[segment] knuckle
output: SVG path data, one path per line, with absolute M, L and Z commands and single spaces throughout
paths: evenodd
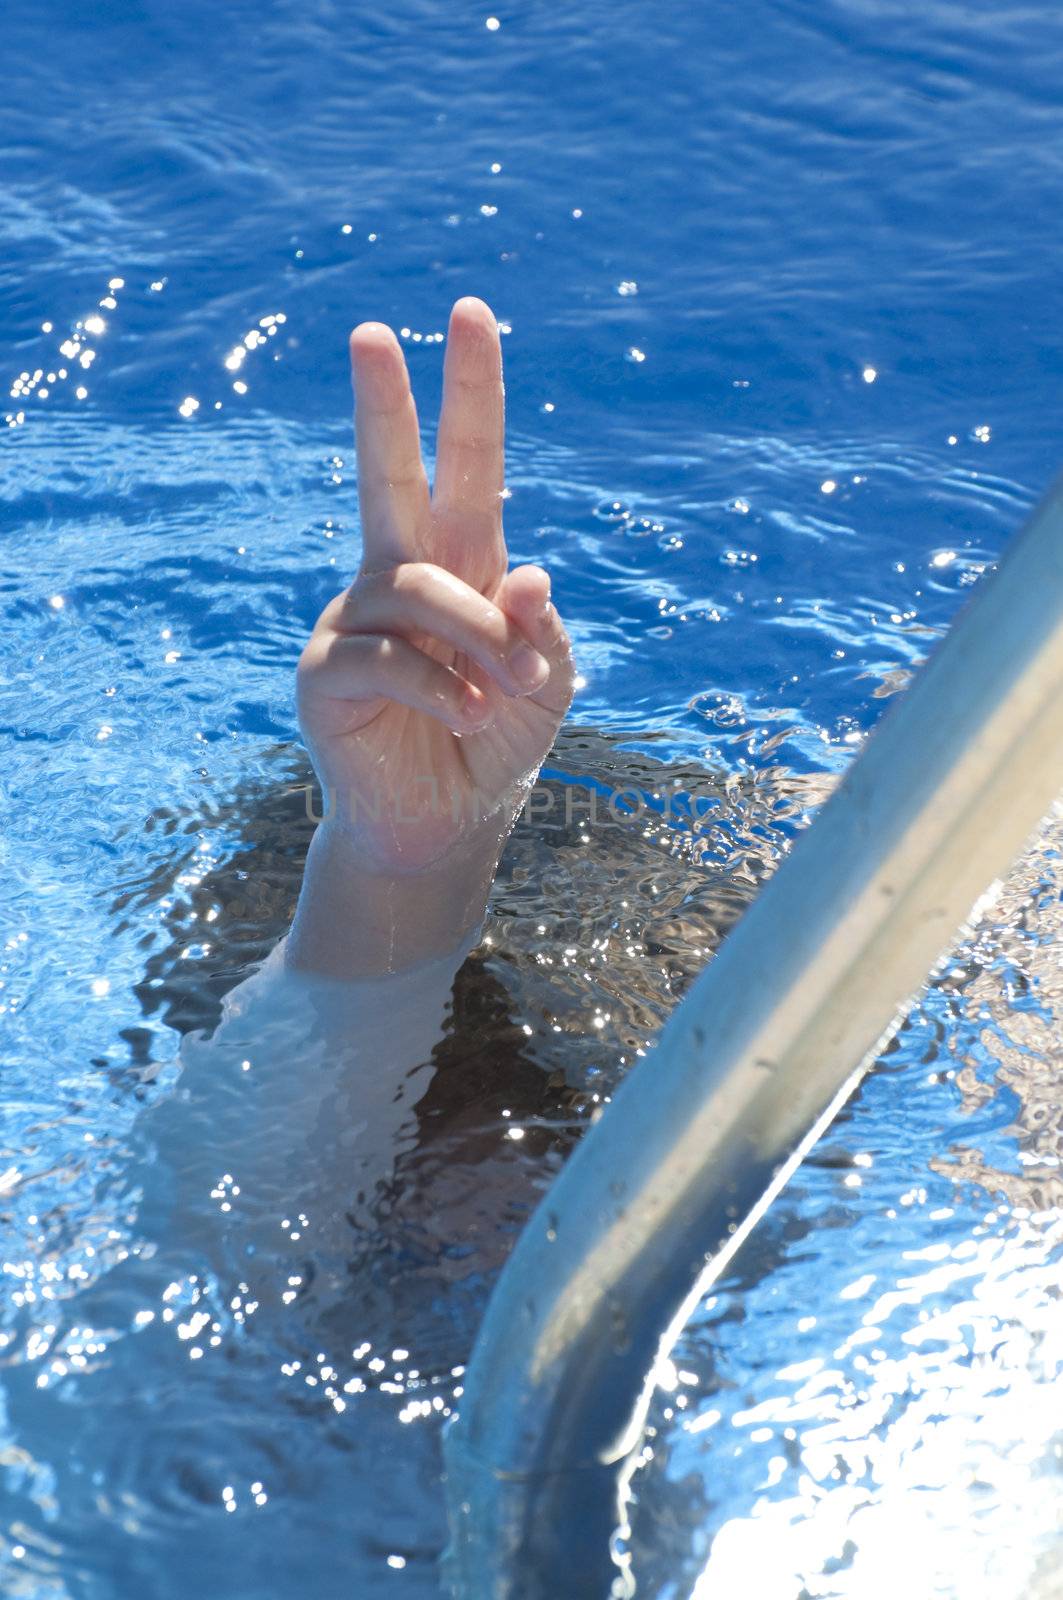
M 311 638 L 317 637 L 322 633 L 341 625 L 357 585 L 354 584 L 336 594 L 326 605 L 320 615 Z
M 389 647 L 392 642 L 384 636 L 360 634 L 336 641 L 334 663 L 348 677 L 355 677 L 378 683 L 386 676 L 393 663 L 393 650 Z
M 393 471 L 387 474 L 387 481 L 390 488 L 402 492 L 413 490 L 419 490 L 426 481 L 426 475 L 422 464 L 419 460 L 404 462 Z
M 412 405 L 412 393 L 404 392 L 386 397 L 379 397 L 371 407 L 370 416 L 365 420 L 392 425 L 406 417 L 410 412 Z
M 398 598 L 415 601 L 422 601 L 427 599 L 431 593 L 434 582 L 434 570 L 428 563 L 404 562 L 393 568 L 389 576 L 391 592 Z
M 335 670 L 344 664 L 347 653 L 344 649 L 345 639 L 343 635 L 333 635 L 321 650 L 316 661 L 317 670 Z
M 426 484 L 424 469 L 420 464 L 405 463 L 391 469 L 375 466 L 362 474 L 362 484 L 376 494 L 396 493 L 402 495 L 418 491 Z
M 331 644 L 331 637 L 315 630 L 305 644 L 301 652 L 297 665 L 297 677 L 304 679 L 317 673 L 326 665 Z
M 331 605 L 336 609 L 332 621 L 341 628 L 349 628 L 354 623 L 358 609 L 366 596 L 372 592 L 377 580 L 375 576 L 362 573 L 356 579 Z
M 366 644 L 365 653 L 367 658 L 377 669 L 386 670 L 395 664 L 397 649 L 395 641 L 387 635 L 366 636 Z

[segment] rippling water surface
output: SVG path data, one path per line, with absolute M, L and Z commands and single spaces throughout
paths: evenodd
M 668 9 L 633 0 L 487 9 L 404 0 L 383 10 L 339 0 L 74 6 L 11 9 L 0 24 L 2 472 L 0 483 L 3 1134 L 0 1152 L 0 1588 L 25 1600 L 161 1600 L 435 1596 L 443 1523 L 438 1444 L 487 1293 L 517 1230 L 580 1132 L 1000 550 L 1059 464 L 1062 19 L 1056 6 L 785 0 Z M 1063 1511 L 1058 825 L 1047 826 L 996 911 L 928 990 L 892 1049 L 685 1333 L 634 1495 L 626 1547 L 645 1596 L 1049 1596 Z M 285 1153 L 290 1251 L 257 1264 L 279 1295 L 267 1305 L 232 1254 L 202 1244 L 252 1152 L 245 1127 L 195 1119 L 182 1087 L 228 993 L 284 931 L 307 838 L 291 674 L 303 637 L 359 558 L 344 333 L 368 316 L 401 329 L 430 452 L 448 306 L 465 292 L 487 297 L 503 323 L 509 425 L 507 526 L 513 557 L 547 562 L 587 680 L 548 772 L 563 825 L 522 825 L 506 855 L 484 943 L 460 973 L 443 1041 L 406 1080 L 381 1172 L 350 1197 L 349 1257 L 339 1262 L 301 1237 L 328 1111 L 353 1116 L 339 1091 Z M 591 795 L 631 786 L 701 795 L 708 806 L 698 835 L 587 814 Z M 213 1176 L 181 1226 L 166 1225 L 166 1198 L 201 1159 Z

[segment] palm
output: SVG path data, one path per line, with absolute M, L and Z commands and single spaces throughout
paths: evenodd
M 352 824 L 368 858 L 382 869 L 414 870 L 439 856 L 494 812 L 518 800 L 521 783 L 544 759 L 572 695 L 572 673 L 567 639 L 556 617 L 541 619 L 550 581 L 538 567 L 510 572 L 502 526 L 503 452 L 503 397 L 497 324 L 483 303 L 466 299 L 454 307 L 448 340 L 434 492 L 429 496 L 415 411 L 401 349 L 389 331 L 368 323 L 352 334 L 358 465 L 364 548 L 362 569 L 355 584 L 327 606 L 305 655 L 299 679 L 302 728 L 324 787 L 354 798 Z M 457 734 L 438 716 L 380 693 L 352 697 L 336 691 L 335 679 L 313 669 L 343 640 L 368 590 L 394 587 L 426 563 L 461 580 L 503 612 L 514 629 L 532 638 L 551 666 L 548 679 L 535 693 L 506 693 L 493 675 L 467 653 L 428 632 L 405 626 L 402 639 L 483 693 L 490 719 L 479 731 Z

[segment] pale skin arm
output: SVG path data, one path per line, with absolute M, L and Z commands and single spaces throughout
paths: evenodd
M 398 1131 L 420 1092 L 411 1070 L 426 1062 L 442 1027 L 457 966 L 480 925 L 499 855 L 529 782 L 550 748 L 573 692 L 569 639 L 549 598 L 549 577 L 536 565 L 509 570 L 502 528 L 503 394 L 498 324 L 483 301 L 463 299 L 450 317 L 434 493 L 429 494 L 405 360 L 391 330 L 365 322 L 351 336 L 363 543 L 363 564 L 353 584 L 327 605 L 302 655 L 297 676 L 301 728 L 322 786 L 335 796 L 334 810 L 313 838 L 292 931 L 261 968 L 226 998 L 224 1019 L 209 1041 L 187 1040 L 181 1099 L 161 1102 L 148 1130 L 164 1157 L 158 1170 L 178 1172 L 187 1216 L 200 1215 L 221 1170 L 239 1170 L 243 1225 L 262 1243 L 255 1294 L 268 1297 L 269 1275 L 286 1248 L 276 1223 L 298 1203 L 311 1218 L 314 1247 L 321 1247 L 336 1212 L 336 1251 L 350 1235 L 335 1199 L 389 1171 Z M 336 1145 L 329 1134 L 357 1123 L 357 1139 Z M 189 1139 L 189 1116 L 198 1117 L 205 1136 Z
M 402 972 L 458 952 L 481 920 L 501 848 L 573 695 L 573 668 L 568 637 L 550 598 L 549 576 L 538 565 L 509 569 L 502 524 L 504 409 L 500 343 L 496 319 L 482 300 L 458 300 L 450 316 L 434 488 L 430 493 L 422 460 L 416 412 L 402 349 L 390 328 L 363 322 L 350 337 L 364 559 L 357 577 L 323 612 L 299 662 L 298 697 L 301 728 L 331 810 L 313 840 L 285 959 L 288 970 L 349 981 Z

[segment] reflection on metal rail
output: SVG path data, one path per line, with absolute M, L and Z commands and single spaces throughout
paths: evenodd
M 640 1440 L 656 1360 L 667 1352 L 687 1317 L 902 1020 L 913 997 L 980 899 L 998 881 L 1063 788 L 1063 486 L 1055 487 L 906 693 L 896 701 L 818 817 L 782 864 L 574 1154 L 519 1240 L 488 1307 L 445 1454 L 452 1537 L 445 1568 L 451 1592 L 462 1600 L 595 1600 L 630 1592 L 629 1578 L 609 1551 Z

